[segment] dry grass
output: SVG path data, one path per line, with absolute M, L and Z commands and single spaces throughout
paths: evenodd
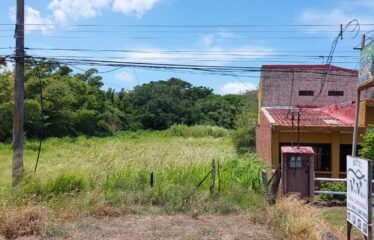
M 45 220 L 48 213 L 45 208 L 37 208 L 24 207 L 20 208 L 14 208 L 10 210 L 8 209 L 7 211 L 3 210 L 0 216 L 0 235 L 1 235 L 9 239 L 13 239 L 21 236 L 25 236 L 39 234 L 41 233 L 45 225 Z
M 322 220 L 318 209 L 295 196 L 291 196 L 279 199 L 275 205 L 267 208 L 262 211 L 255 214 L 251 217 L 251 221 L 266 225 L 275 231 L 277 231 L 281 234 L 283 239 L 300 239 L 317 240 L 324 239 L 328 236 L 334 236 L 339 238 L 337 239 L 343 239 L 344 237 L 341 232 L 337 232 L 329 225 Z

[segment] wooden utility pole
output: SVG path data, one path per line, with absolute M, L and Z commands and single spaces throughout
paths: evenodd
M 17 0 L 16 26 L 15 33 L 16 42 L 15 59 L 15 75 L 14 98 L 14 106 L 13 129 L 13 147 L 12 170 L 12 187 L 16 186 L 18 180 L 23 170 L 23 136 L 24 114 L 23 104 L 24 102 L 24 0 Z

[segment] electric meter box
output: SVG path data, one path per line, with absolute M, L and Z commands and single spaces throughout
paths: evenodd
M 301 147 L 283 146 L 281 149 L 281 155 L 282 177 L 282 191 L 284 195 L 291 193 L 298 193 L 304 197 L 312 197 L 314 194 L 314 165 L 315 153 L 312 147 L 305 146 Z

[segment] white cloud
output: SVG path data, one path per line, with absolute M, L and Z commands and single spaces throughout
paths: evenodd
M 44 34 L 51 30 L 55 29 L 54 28 L 52 19 L 49 17 L 42 17 L 39 11 L 34 9 L 30 6 L 26 6 L 25 9 L 25 25 L 26 23 L 25 30 L 28 31 L 34 31 L 38 30 L 43 32 Z M 16 11 L 14 7 L 9 9 L 9 16 L 12 21 L 16 23 Z
M 47 9 L 52 12 L 44 18 L 39 11 L 29 6 L 26 6 L 25 11 L 25 24 L 35 24 L 33 25 L 27 25 L 28 30 L 40 30 L 44 33 L 55 28 L 52 24 L 63 24 L 76 21 L 82 18 L 91 18 L 100 15 L 102 10 L 106 8 L 112 8 L 112 11 L 121 12 L 126 15 L 135 14 L 139 17 L 143 16 L 148 11 L 152 9 L 160 0 L 51 0 L 47 6 Z M 13 6 L 9 11 L 10 18 L 14 23 L 16 18 L 15 9 Z
M 260 59 L 272 54 L 272 49 L 258 46 L 241 46 L 243 47 L 230 48 L 214 47 L 210 47 L 198 49 L 179 49 L 175 51 L 168 49 L 155 48 L 149 47 L 134 49 L 130 52 L 120 55 L 128 61 L 135 62 L 167 63 L 192 64 L 221 65 L 234 61 L 246 61 L 256 59 Z
M 115 79 L 118 80 L 128 82 L 130 82 L 134 80 L 134 77 L 130 74 L 129 73 L 122 71 L 124 72 L 119 72 L 115 74 Z
M 53 16 L 55 20 L 61 22 L 65 22 L 69 20 L 73 20 L 75 21 L 81 18 L 90 18 L 99 15 L 101 10 L 106 7 L 110 4 L 112 0 L 52 0 L 48 5 L 48 9 L 53 12 Z
M 212 34 L 206 34 L 208 35 L 203 35 L 200 40 L 201 41 L 203 45 L 207 46 L 211 46 L 214 41 L 214 35 Z
M 257 87 L 255 84 L 246 82 L 241 82 L 238 81 L 234 82 L 230 82 L 226 84 L 220 88 L 220 93 L 224 95 L 227 94 L 237 94 L 244 93 L 247 91 L 251 90 L 255 90 Z
M 323 25 L 327 24 L 331 25 L 338 25 L 342 24 L 344 25 L 354 19 L 358 20 L 360 24 L 365 24 L 374 22 L 374 17 L 367 17 L 373 14 L 364 15 L 363 12 L 369 10 L 374 10 L 374 1 L 370 0 L 361 0 L 359 1 L 341 1 L 340 5 L 336 6 L 332 9 L 323 10 L 319 9 L 307 9 L 303 11 L 297 16 L 296 21 L 300 24 Z M 318 26 L 313 26 L 307 29 L 307 31 L 312 33 L 317 31 L 326 30 L 332 30 L 329 28 Z M 361 26 L 360 29 L 361 31 L 365 31 L 369 30 L 369 26 Z M 353 26 L 347 30 L 353 30 L 354 26 Z
M 135 14 L 139 17 L 143 16 L 145 13 L 154 7 L 156 3 L 160 2 L 160 0 L 114 0 L 112 8 L 114 11 L 121 12 L 127 15 L 131 14 Z
M 222 30 L 220 31 L 216 34 L 222 38 L 229 39 L 237 37 L 237 35 L 231 32 L 224 30 Z

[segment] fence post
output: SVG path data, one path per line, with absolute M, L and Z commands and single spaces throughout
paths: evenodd
M 154 172 L 152 171 L 150 175 L 150 186 L 153 190 L 154 182 Z
M 266 197 L 267 201 L 269 201 L 269 197 L 270 193 L 269 195 L 268 183 L 268 179 L 267 172 L 263 170 L 261 173 L 261 175 L 264 187 L 265 199 Z
M 215 161 L 213 158 L 212 163 L 212 172 L 211 179 L 210 190 L 210 194 L 213 195 L 214 193 L 215 180 L 216 174 L 216 168 Z
M 217 164 L 217 169 L 218 183 L 218 194 L 220 194 L 221 189 L 221 185 L 220 170 L 220 163 L 218 159 Z

